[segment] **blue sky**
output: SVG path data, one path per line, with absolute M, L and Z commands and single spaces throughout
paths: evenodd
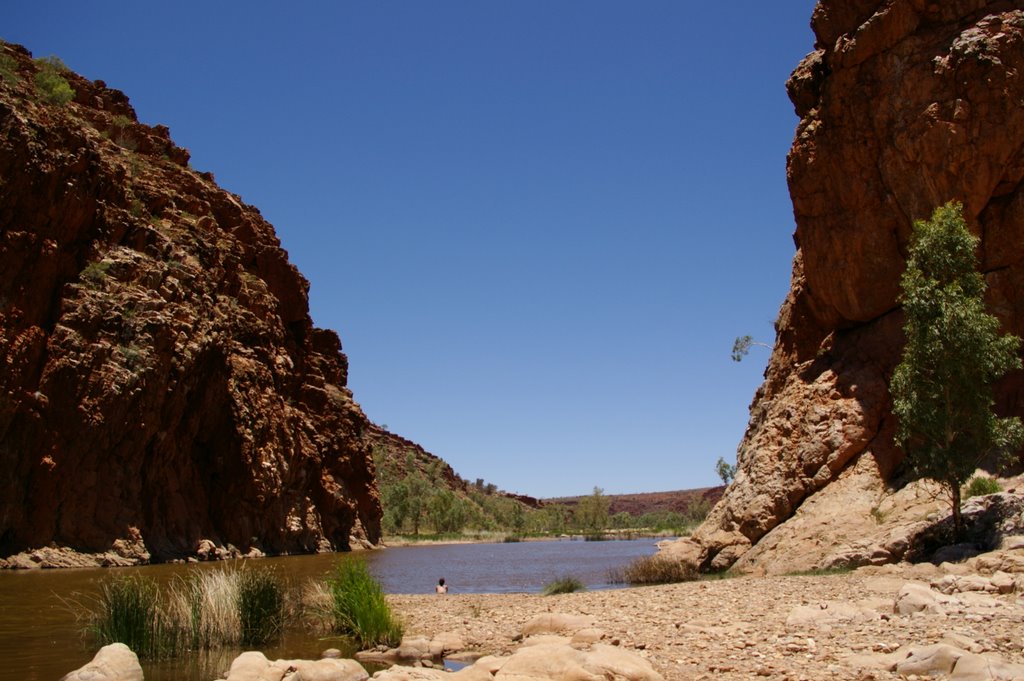
M 168 125 L 177 144 L 190 149 L 194 168 L 213 171 L 220 184 L 260 208 L 311 285 L 310 308 L 315 324 L 338 330 L 351 365 L 350 386 L 369 417 L 447 460 L 461 475 L 534 496 L 661 491 L 717 484 L 714 461 L 734 458 L 769 352 L 758 347 L 739 365 L 729 359 L 733 338 L 747 333 L 767 342 L 790 279 L 794 224 L 785 179 L 785 159 L 797 121 L 783 83 L 812 45 L 812 0 L 710 2 L 570 0 L 285 3 L 124 3 L 55 1 L 6 7 L 0 38 L 23 44 L 37 56 L 56 54 L 77 72 L 127 92 L 143 123 Z

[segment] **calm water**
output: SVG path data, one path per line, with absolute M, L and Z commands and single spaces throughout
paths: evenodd
M 388 593 L 401 594 L 431 593 L 440 576 L 450 585 L 450 593 L 484 593 L 539 592 L 545 584 L 563 575 L 574 575 L 591 589 L 614 588 L 608 581 L 609 571 L 623 566 L 641 556 L 654 554 L 656 539 L 592 542 L 570 540 L 497 544 L 471 544 L 399 547 L 355 554 L 329 554 L 264 559 L 250 563 L 256 567 L 271 567 L 294 585 L 325 576 L 337 560 L 355 556 L 367 558 L 371 571 Z M 224 563 L 194 565 L 160 565 L 112 570 L 0 571 L 0 660 L 0 680 L 53 681 L 89 661 L 97 648 L 81 637 L 81 623 L 75 620 L 73 601 L 88 601 L 103 580 L 115 574 L 137 573 L 165 582 L 195 570 L 223 569 Z M 200 667 L 193 664 L 143 664 L 146 681 L 180 680 L 211 681 L 240 651 L 223 651 Z M 323 642 L 302 631 L 288 631 L 280 645 L 263 649 L 269 658 L 317 658 L 324 648 L 339 647 L 335 641 Z

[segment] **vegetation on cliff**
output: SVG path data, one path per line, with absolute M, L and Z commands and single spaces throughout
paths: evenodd
M 985 281 L 977 269 L 976 252 L 979 240 L 968 231 L 960 203 L 949 203 L 935 210 L 930 220 L 915 222 L 906 270 L 901 279 L 903 292 L 900 298 L 906 316 L 905 329 L 907 340 L 900 364 L 896 367 L 892 380 L 893 411 L 898 420 L 897 440 L 907 454 L 906 463 L 914 477 L 932 479 L 942 484 L 950 499 L 957 538 L 964 537 L 964 523 L 961 512 L 961 489 L 985 457 L 994 451 L 1005 452 L 1015 450 L 1024 438 L 1024 430 L 1018 417 L 998 418 L 993 412 L 994 402 L 992 384 L 1008 372 L 1021 367 L 1019 338 L 1011 334 L 1000 335 L 1000 320 L 985 310 Z

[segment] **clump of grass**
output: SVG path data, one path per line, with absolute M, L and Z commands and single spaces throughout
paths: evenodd
M 124 643 L 141 657 L 150 658 L 161 657 L 169 648 L 173 648 L 173 636 L 169 637 L 170 629 L 167 625 L 165 616 L 159 606 L 159 590 L 153 581 L 134 576 L 126 577 L 117 577 L 103 584 L 98 597 L 90 628 L 98 641 L 103 645 L 118 642 Z
M 91 262 L 83 269 L 79 276 L 82 281 L 88 285 L 95 287 L 101 285 L 104 280 L 112 263 L 105 261 Z
M 68 70 L 65 64 L 55 56 L 37 58 L 35 62 L 39 68 L 34 80 L 38 90 L 46 102 L 61 106 L 66 104 L 74 98 L 75 92 L 63 75 Z
M 333 632 L 352 638 L 360 647 L 370 647 L 378 645 L 396 646 L 401 640 L 403 628 L 392 612 L 380 585 L 370 574 L 365 561 L 353 558 L 340 561 L 327 581 L 327 586 L 331 596 L 330 607 Z
M 522 535 L 512 534 L 510 535 L 506 535 L 503 539 L 503 543 L 519 543 L 523 541 Z
M 275 639 L 279 636 L 282 630 L 284 606 L 284 592 L 281 584 L 273 574 L 267 571 L 243 571 L 240 575 L 237 591 L 237 607 L 240 631 L 240 641 L 243 646 L 259 645 Z
M 966 487 L 965 498 L 969 498 L 975 496 L 981 496 L 1001 492 L 1002 488 L 998 481 L 994 478 L 976 475 L 969 480 Z
M 179 625 L 183 632 L 182 639 L 191 650 L 216 648 L 221 643 L 240 640 L 238 611 L 236 605 L 236 572 L 227 570 L 211 570 L 193 573 L 186 579 L 179 579 L 169 588 L 169 617 Z
M 572 593 L 585 590 L 585 585 L 575 576 L 568 575 L 559 578 L 545 585 L 542 592 L 543 595 L 551 595 Z
M 695 568 L 680 561 L 655 555 L 640 558 L 610 575 L 611 581 L 617 583 L 627 583 L 631 585 L 643 585 L 664 584 L 698 580 L 699 575 Z
M 133 342 L 125 344 L 118 344 L 118 350 L 124 361 L 124 365 L 128 370 L 133 371 L 141 366 L 145 360 L 145 351 L 143 347 Z
M 277 639 L 283 630 L 285 593 L 282 583 L 272 572 L 243 569 L 195 571 L 189 578 L 176 580 L 163 593 L 153 580 L 137 576 L 115 578 L 102 585 L 94 607 L 89 614 L 90 630 L 101 645 L 117 642 L 125 643 L 142 658 L 157 659 L 183 654 L 187 651 L 208 650 L 226 646 L 250 646 L 263 644 Z
M 239 637 L 238 622 L 232 573 L 226 570 L 216 570 L 196 574 L 188 585 L 190 592 L 186 601 L 190 608 L 190 629 L 198 635 L 198 646 L 204 648 L 213 647 L 215 641 L 235 640 Z

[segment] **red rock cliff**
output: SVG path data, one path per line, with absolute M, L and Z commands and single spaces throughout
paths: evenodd
M 380 511 L 366 431 L 368 423 L 346 386 L 347 362 L 335 332 L 314 328 L 308 313 L 306 280 L 291 265 L 272 228 L 255 209 L 187 166 L 188 152 L 173 145 L 166 128 L 141 125 L 123 93 L 67 73 L 75 99 L 64 106 L 44 102 L 32 79 L 38 68 L 23 49 L 0 45 L 14 75 L 0 80 L 0 473 L 0 558 L 53 545 L 100 556 L 100 563 L 117 564 L 237 551 L 281 553 L 339 550 L 379 541 Z M 37 552 L 34 560 L 62 563 Z
M 952 199 L 961 200 L 971 229 L 982 238 L 981 265 L 990 288 L 989 303 L 1009 331 L 1024 335 L 1024 48 L 1024 13 L 1019 2 L 974 0 L 820 0 L 811 19 L 818 48 L 797 67 L 786 87 L 801 119 L 788 160 L 788 177 L 797 226 L 791 289 L 777 321 L 777 338 L 764 381 L 752 404 L 749 427 L 738 450 L 738 476 L 695 537 L 667 548 L 707 569 L 721 570 L 740 560 L 743 567 L 878 562 L 899 559 L 906 543 L 892 537 L 864 542 L 862 519 L 874 514 L 901 457 L 895 446 L 887 385 L 902 346 L 902 320 L 896 300 L 912 221 L 929 217 L 935 207 Z M 1004 413 L 1024 414 L 1024 381 L 1016 375 L 1000 385 L 1000 407 Z

